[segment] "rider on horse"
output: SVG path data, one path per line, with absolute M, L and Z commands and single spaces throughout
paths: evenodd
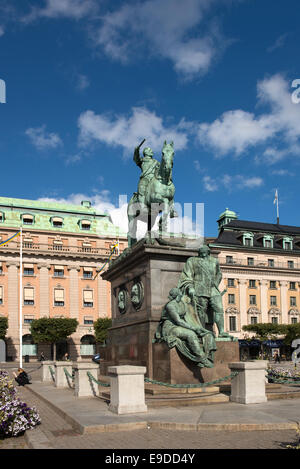
M 136 164 L 141 168 L 142 172 L 139 182 L 138 187 L 137 197 L 140 204 L 145 204 L 145 200 L 146 190 L 148 185 L 150 181 L 153 177 L 157 168 L 159 168 L 160 164 L 158 161 L 153 158 L 153 152 L 150 147 L 146 147 L 143 151 L 144 158 L 140 156 L 140 148 L 142 144 L 143 144 L 145 140 L 136 148 L 135 147 L 133 159 Z

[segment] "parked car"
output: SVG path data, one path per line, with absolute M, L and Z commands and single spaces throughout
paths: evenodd
M 92 359 L 93 361 L 98 364 L 100 363 L 100 355 L 99 353 L 97 354 L 92 357 Z

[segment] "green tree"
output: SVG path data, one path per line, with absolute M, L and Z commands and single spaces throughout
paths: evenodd
M 0 317 L 0 340 L 5 338 L 8 327 L 8 318 L 6 317 Z
M 50 318 L 45 317 L 35 320 L 33 320 L 31 324 L 30 329 L 34 342 L 38 344 L 42 343 L 47 344 L 53 344 L 53 359 L 56 360 L 56 344 L 58 341 L 67 339 L 70 335 L 76 331 L 78 324 L 78 320 L 71 318 Z
M 287 345 L 291 345 L 293 340 L 299 338 L 300 338 L 300 323 L 295 323 L 297 324 L 286 324 L 281 326 L 282 332 L 284 335 L 284 343 Z
M 105 343 L 108 334 L 108 330 L 112 325 L 112 320 L 109 318 L 98 318 L 94 323 L 95 336 L 97 344 L 98 343 Z

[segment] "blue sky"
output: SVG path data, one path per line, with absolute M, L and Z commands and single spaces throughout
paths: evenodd
M 0 78 L 6 82 L 6 104 L 0 103 L 0 143 L 2 179 L 1 196 L 66 201 L 77 203 L 84 198 L 92 201 L 99 210 L 108 210 L 124 224 L 125 210 L 118 210 L 120 193 L 130 195 L 136 190 L 140 172 L 132 160 L 133 148 L 145 137 L 159 160 L 164 139 L 174 141 L 175 151 L 173 179 L 176 188 L 175 199 L 176 203 L 205 203 L 205 236 L 217 235 L 217 217 L 227 206 L 238 213 L 241 219 L 276 223 L 276 211 L 273 202 L 276 187 L 279 193 L 280 223 L 300 226 L 298 181 L 300 156 L 300 102 L 292 97 L 294 80 L 300 79 L 299 47 L 300 39 L 299 16 L 300 8 L 297 0 L 176 0 L 117 1 L 95 0 L 0 0 Z

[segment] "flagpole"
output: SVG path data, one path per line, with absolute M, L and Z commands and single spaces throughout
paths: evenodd
M 22 368 L 22 337 L 23 333 L 22 328 L 23 321 L 22 306 L 22 296 L 23 298 L 22 292 L 23 288 L 22 281 L 23 275 L 22 268 L 22 264 L 23 260 L 22 259 L 23 255 L 22 250 L 23 250 L 22 243 L 22 228 L 21 226 L 20 233 L 20 282 L 19 303 L 19 334 L 20 350 L 19 355 L 20 353 L 20 368 Z

